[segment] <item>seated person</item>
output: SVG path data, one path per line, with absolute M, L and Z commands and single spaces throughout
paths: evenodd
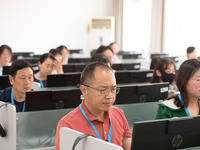
M 187 53 L 187 58 L 190 59 L 198 59 L 197 52 L 195 47 L 191 46 L 192 47 L 188 47 L 186 51 Z
M 169 91 L 176 91 L 177 89 L 175 82 L 174 83 L 176 69 L 176 65 L 174 61 L 168 58 L 160 58 L 157 62 L 155 66 L 152 78 L 150 80 L 151 83 L 158 83 L 165 82 L 169 82 Z
M 108 65 L 110 68 L 111 66 L 111 64 L 109 59 L 106 55 L 99 53 L 98 53 L 93 56 L 92 57 L 90 60 L 90 62 L 95 62 L 95 61 L 104 63 Z
M 117 55 L 119 52 L 119 48 L 116 42 L 112 42 L 114 43 L 110 43 L 109 45 L 113 51 L 114 55 L 113 58 L 113 62 L 116 63 L 120 62 L 120 61 Z
M 12 86 L 0 91 L 0 100 L 4 102 L 9 102 L 15 105 L 16 105 L 16 111 L 20 112 L 24 112 L 25 98 L 25 94 L 27 91 L 31 91 L 33 82 L 33 69 L 31 65 L 27 62 L 22 60 L 15 60 L 17 61 L 13 62 L 10 68 L 10 72 L 9 79 Z
M 12 57 L 12 49 L 7 45 L 1 45 L 0 48 L 0 75 L 4 74 L 3 73 L 3 66 L 8 66 L 10 61 L 11 61 Z
M 55 58 L 51 53 L 47 53 L 43 54 L 40 58 L 38 63 L 39 69 L 39 71 L 38 72 L 34 74 L 34 80 L 35 82 L 39 82 L 41 86 L 41 88 L 47 87 L 46 86 L 47 75 L 52 73 L 52 72 L 54 68 L 54 63 L 56 59 Z
M 56 48 L 62 55 L 63 59 L 62 57 L 62 64 L 68 64 L 68 59 L 70 52 L 66 46 L 62 45 L 60 45 L 60 46 Z
M 63 59 L 62 56 L 61 52 L 59 52 L 59 51 L 55 49 L 52 49 L 48 52 L 50 53 L 55 57 L 56 61 L 54 61 L 54 65 L 55 67 L 53 71 L 52 70 L 52 74 L 63 74 L 64 72 L 63 73 L 62 59 Z
M 67 127 L 80 132 L 91 135 L 103 140 L 107 140 L 112 143 L 122 146 L 124 150 L 130 150 L 131 142 L 131 133 L 129 129 L 129 125 L 124 114 L 122 110 L 118 108 L 112 106 L 119 91 L 119 88 L 116 87 L 116 80 L 113 72 L 111 68 L 107 65 L 103 63 L 97 62 L 93 62 L 86 66 L 83 71 L 81 75 L 81 84 L 80 89 L 85 98 L 82 101 L 80 105 L 65 116 L 58 122 L 56 134 L 56 150 L 60 150 L 60 127 Z
M 110 46 L 106 46 L 102 45 L 97 49 L 96 54 L 99 53 L 106 55 L 109 59 L 111 64 L 112 67 L 113 62 L 113 58 L 114 54 L 112 48 L 111 50 Z
M 178 73 L 176 82 L 180 93 L 175 95 L 172 95 L 166 99 L 170 99 L 166 100 L 160 104 L 159 105 L 157 113 L 156 119 L 160 119 L 176 117 L 195 116 L 200 115 L 200 104 L 199 100 L 200 94 L 200 67 L 200 61 L 196 59 L 189 59 L 184 62 L 181 65 Z

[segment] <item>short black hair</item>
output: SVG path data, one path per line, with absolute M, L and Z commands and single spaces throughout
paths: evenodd
M 54 56 L 50 53 L 44 53 L 44 54 L 40 56 L 39 62 L 42 64 L 47 58 L 49 58 L 53 60 L 56 60 Z
M 106 50 L 110 50 L 114 55 L 114 53 L 111 47 L 110 46 L 106 46 L 102 45 L 96 50 L 96 53 L 102 53 L 106 51 Z
M 61 45 L 56 48 L 59 52 L 63 52 L 62 51 L 64 48 L 68 51 L 70 52 L 66 46 L 65 45 Z
M 16 75 L 18 70 L 20 70 L 26 68 L 31 68 L 32 72 L 33 70 L 33 69 L 30 63 L 26 61 L 22 60 L 17 60 L 13 62 L 9 69 L 9 73 L 14 79 Z
M 191 46 L 187 48 L 187 54 L 189 54 L 193 52 L 196 48 L 192 46 Z
M 80 80 L 81 84 L 85 85 L 86 83 L 87 85 L 89 80 L 90 82 L 93 81 L 94 77 L 94 73 L 96 69 L 97 68 L 101 68 L 105 70 L 109 70 L 110 71 L 114 74 L 113 70 L 109 66 L 104 63 L 100 62 L 93 62 L 89 64 L 84 68 L 84 69 L 81 74 L 81 78 Z
M 48 52 L 50 53 L 54 56 L 58 54 L 62 55 L 62 53 L 56 49 L 52 49 Z
M 94 61 L 101 62 L 107 64 L 109 63 L 111 65 L 109 58 L 105 55 L 100 53 L 98 53 L 93 56 L 92 57 L 90 60 L 90 62 L 96 62 Z
M 0 48 L 0 56 L 2 54 L 5 49 L 7 49 L 10 53 L 12 56 L 12 51 L 11 47 L 10 47 L 7 45 L 1 45 Z

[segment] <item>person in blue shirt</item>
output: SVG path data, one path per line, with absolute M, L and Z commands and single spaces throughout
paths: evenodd
M 10 68 L 10 72 L 9 79 L 12 86 L 0 91 L 0 101 L 7 102 L 14 104 L 16 107 L 16 111 L 19 112 L 24 112 L 25 106 L 25 95 L 27 91 L 31 91 L 33 83 L 33 69 L 31 65 L 27 62 L 23 60 L 15 60 L 17 61 L 13 62 Z

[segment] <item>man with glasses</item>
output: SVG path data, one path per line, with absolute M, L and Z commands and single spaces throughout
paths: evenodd
M 122 146 L 124 150 L 130 150 L 131 142 L 131 133 L 129 129 L 129 125 L 122 110 L 118 108 L 112 106 L 115 100 L 116 96 L 119 92 L 119 88 L 116 87 L 116 81 L 115 76 L 112 70 L 108 65 L 99 62 L 95 62 L 86 66 L 81 75 L 81 84 L 80 89 L 84 97 L 84 98 L 79 106 L 65 116 L 58 122 L 56 136 L 56 150 L 60 150 L 60 127 L 67 127 L 80 132 L 91 135 L 103 140 Z

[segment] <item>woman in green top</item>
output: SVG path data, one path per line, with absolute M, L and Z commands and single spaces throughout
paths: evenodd
M 184 62 L 183 62 L 179 69 L 176 81 L 176 83 L 180 92 L 180 94 L 172 95 L 168 97 L 165 101 L 160 104 L 159 105 L 157 113 L 156 119 L 160 119 L 176 117 L 193 116 L 195 116 L 200 115 L 200 105 L 199 101 L 200 93 L 200 61 L 196 59 L 191 59 Z

